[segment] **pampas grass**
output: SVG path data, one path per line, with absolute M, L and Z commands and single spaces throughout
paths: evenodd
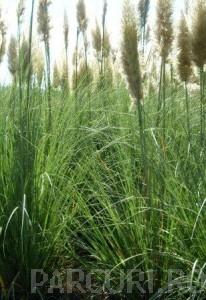
M 105 34 L 106 18 L 108 6 L 107 0 L 104 0 L 103 6 L 102 21 L 102 39 L 101 48 L 102 46 L 101 51 L 101 75 L 104 76 L 104 52 L 105 38 Z
M 52 116 L 51 95 L 51 72 L 50 67 L 51 69 L 50 54 L 50 46 L 49 42 L 50 38 L 50 25 L 49 6 L 51 5 L 51 1 L 49 0 L 39 0 L 38 13 L 38 31 L 44 43 L 45 51 L 46 63 L 47 71 L 47 75 L 48 95 L 48 125 L 47 127 L 49 132 L 51 130 L 52 122 Z
M 205 91 L 204 76 L 204 66 L 206 62 L 206 33 L 205 29 L 206 25 L 206 5 L 205 1 L 201 0 L 197 0 L 195 7 L 195 12 L 196 12 L 193 16 L 192 28 L 191 33 L 192 53 L 193 61 L 199 69 L 200 77 L 200 118 L 201 122 L 200 129 L 200 142 L 202 146 L 204 145 L 205 137 L 204 138 L 205 132 L 205 102 L 204 98 L 205 96 L 204 89 Z
M 138 113 L 138 117 L 140 133 L 141 152 L 142 162 L 144 170 L 144 177 L 146 184 L 146 190 L 147 188 L 148 178 L 148 174 L 146 158 L 146 149 L 144 127 L 144 114 L 142 102 L 143 98 L 143 94 L 141 73 L 140 66 L 138 50 L 138 37 L 137 20 L 135 14 L 135 10 L 133 6 L 130 1 L 125 0 L 124 4 L 122 22 L 122 39 L 121 52 L 123 69 L 126 77 L 131 97 L 131 111 L 137 109 Z
M 68 46 L 69 40 L 68 42 L 69 36 L 69 28 L 68 17 L 66 12 L 65 10 L 64 17 L 64 37 L 65 55 L 65 59 L 63 65 L 63 69 L 62 82 L 63 82 L 62 84 L 64 88 L 63 89 L 67 94 L 69 90 L 69 74 L 68 70 L 69 66 L 68 57 Z
M 86 9 L 84 0 L 78 0 L 77 7 L 77 20 L 79 28 L 80 33 L 81 32 L 84 32 L 87 28 L 88 22 L 86 14 Z
M 131 1 L 127 4 L 125 1 L 124 4 L 122 23 L 122 43 L 121 47 L 123 68 L 126 76 L 132 98 L 136 99 L 135 100 L 135 106 L 142 102 L 141 101 L 143 97 L 142 84 L 139 59 L 138 49 L 137 51 L 138 42 L 137 21 L 134 12 L 134 7 L 132 6 Z
M 24 37 L 23 38 L 20 49 L 20 59 L 19 57 L 21 64 L 20 66 L 21 70 L 21 74 L 23 83 L 25 84 L 28 77 L 28 73 L 32 71 L 32 66 L 30 65 L 29 52 L 29 44 L 28 40 Z
M 195 63 L 200 69 L 203 68 L 203 67 L 206 62 L 206 33 L 205 29 L 206 23 L 206 4 L 204 0 L 197 0 L 195 4 L 194 3 L 195 14 L 193 14 L 192 24 L 191 33 L 191 41 L 192 49 L 193 59 Z
M 157 12 L 156 33 L 156 37 L 160 55 L 163 60 L 164 64 L 166 61 L 171 50 L 171 48 L 173 40 L 173 32 L 172 13 L 173 15 L 172 8 L 172 1 L 170 0 L 158 0 L 157 3 Z
M 5 54 L 6 50 L 6 29 L 4 21 L 3 22 L 1 15 L 1 11 L 0 14 L 0 35 L 1 39 L 0 46 L 0 63 L 1 63 Z
M 82 32 L 84 43 L 85 61 L 85 65 L 87 69 L 88 64 L 87 59 L 87 53 L 88 47 L 87 36 L 86 32 L 88 25 L 88 20 L 86 14 L 86 9 L 84 0 L 79 0 L 77 4 L 77 15 L 78 29 L 81 34 Z M 78 48 L 77 51 L 78 53 Z
M 197 46 L 200 34 L 203 27 L 197 24 L 196 15 L 201 16 L 197 9 L 193 11 L 194 19 L 190 33 L 183 15 L 177 33 L 173 24 L 171 1 L 159 1 L 158 22 L 158 52 L 151 46 L 147 62 L 143 67 L 140 41 L 140 31 L 145 24 L 143 6 L 141 7 L 142 25 L 138 23 L 137 1 L 124 1 L 121 34 L 122 41 L 120 54 L 112 48 L 113 37 L 108 34 L 113 30 L 106 26 L 107 2 L 99 2 L 104 4 L 102 19 L 92 30 L 92 39 L 95 56 L 99 63 L 99 70 L 93 62 L 93 57 L 89 55 L 86 65 L 85 45 L 89 54 L 90 40 L 85 3 L 78 0 L 77 45 L 73 61 L 73 86 L 68 94 L 68 70 L 70 45 L 68 41 L 69 27 L 67 17 L 62 18 L 62 33 L 63 51 L 62 59 L 51 56 L 51 99 L 52 107 L 48 105 L 50 66 L 51 36 L 51 25 L 49 9 L 50 1 L 43 0 L 35 3 L 39 4 L 37 14 L 38 28 L 42 43 L 33 41 L 32 26 L 33 6 L 31 13 L 29 30 L 23 31 L 24 8 L 27 3 L 22 1 L 17 14 L 19 30 L 18 39 L 12 38 L 9 44 L 8 53 L 9 70 L 13 78 L 21 79 L 0 87 L 0 234 L 0 297 L 11 300 L 26 299 L 47 299 L 53 295 L 47 295 L 48 282 L 42 287 L 37 287 L 37 295 L 31 295 L 31 269 L 42 269 L 50 276 L 57 269 L 64 287 L 71 284 L 66 279 L 68 268 L 83 270 L 86 281 L 76 282 L 75 295 L 65 295 L 66 298 L 99 299 L 146 299 L 205 299 L 206 290 L 204 282 L 205 258 L 205 214 L 204 207 L 206 202 L 205 155 L 199 141 L 199 129 L 202 122 L 199 117 L 198 92 L 187 93 L 187 84 L 195 81 L 198 88 L 199 79 L 196 75 L 191 59 L 191 54 L 198 70 L 204 64 L 203 53 L 198 54 Z M 159 88 L 160 100 L 167 99 L 167 114 L 158 112 L 162 125 L 157 124 L 156 99 Z M 166 84 L 170 79 L 170 69 L 163 66 L 176 59 L 178 64 L 172 70 L 174 90 L 171 94 Z M 78 286 L 83 288 L 92 273 L 92 292 L 80 293 Z M 172 36 L 177 36 L 178 48 L 170 56 L 172 45 Z M 48 128 L 48 106 L 52 111 L 52 128 Z M 162 60 L 161 82 L 159 87 L 157 70 Z M 98 73 L 102 75 L 101 68 L 103 72 L 104 85 L 99 83 Z M 181 270 L 180 277 L 175 272 L 171 274 L 170 270 Z M 127 285 L 120 287 L 119 276 Z M 205 85 L 201 80 L 201 93 Z M 185 95 L 181 84 L 185 82 Z M 112 58 L 116 68 L 111 67 Z M 59 293 L 56 298 L 65 297 Z M 131 294 L 127 288 L 132 287 Z M 21 91 L 22 98 L 18 96 Z
M 42 83 L 44 76 L 44 72 L 45 66 L 44 57 L 42 51 L 38 49 L 35 49 L 35 51 L 32 57 L 33 61 L 32 65 L 33 63 L 34 74 L 36 78 L 38 87 L 41 89 L 42 85 Z
M 99 68 L 99 74 L 101 71 L 101 55 L 102 45 L 102 41 L 101 30 L 99 25 L 96 19 L 96 23 L 95 27 L 92 31 L 92 45 L 95 51 L 95 57 L 96 57 Z
M 186 82 L 188 82 L 191 76 L 192 72 L 192 57 L 191 44 L 191 40 L 189 31 L 188 26 L 184 15 L 182 12 L 182 14 L 179 26 L 179 31 L 177 39 L 177 44 L 179 53 L 178 54 L 178 70 L 181 81 Z
M 169 54 L 171 50 L 173 39 L 173 34 L 172 11 L 172 0 L 158 0 L 156 10 L 157 17 L 156 24 L 156 37 L 159 53 L 161 58 L 160 79 L 159 89 L 158 104 L 158 115 L 157 124 L 159 123 L 161 106 L 163 107 L 163 115 L 162 119 L 163 129 L 163 139 L 165 139 L 166 116 L 166 65 Z M 162 100 L 161 97 L 161 92 L 162 94 Z
M 17 42 L 16 38 L 12 36 L 9 43 L 8 52 L 8 68 L 12 76 L 14 82 L 16 82 L 18 69 L 18 63 L 17 46 Z
M 54 63 L 53 72 L 53 87 L 55 88 L 59 88 L 61 85 L 61 81 L 59 69 L 56 62 Z
M 69 90 L 69 81 L 68 66 L 66 61 L 64 60 L 62 64 L 61 70 L 60 72 L 61 78 L 60 82 L 61 80 L 61 88 L 63 92 L 66 95 L 64 96 L 68 96 Z
M 64 44 L 66 56 L 67 61 L 68 59 L 68 44 L 69 32 L 69 28 L 68 17 L 66 11 L 64 13 L 64 25 L 63 29 L 64 35 Z
M 182 14 L 179 26 L 179 30 L 178 39 L 177 41 L 179 53 L 178 54 L 178 70 L 181 81 L 183 81 L 185 85 L 185 96 L 186 102 L 187 122 L 187 127 L 189 142 L 189 144 L 191 140 L 190 119 L 190 108 L 188 96 L 188 88 L 187 86 L 192 73 L 192 57 L 191 44 L 191 40 L 189 31 L 188 26 L 184 15 L 182 12 Z
M 140 23 L 141 31 L 141 40 L 142 48 L 143 56 L 145 51 L 146 33 L 146 28 L 148 16 L 150 5 L 150 0 L 139 0 L 138 7 Z

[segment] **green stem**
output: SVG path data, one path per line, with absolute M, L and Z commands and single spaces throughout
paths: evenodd
M 66 42 L 65 47 L 65 57 L 66 61 L 65 59 L 66 67 L 66 75 L 65 73 L 66 78 L 62 80 L 66 80 L 66 86 L 64 86 L 65 91 L 67 96 L 68 96 L 69 92 L 69 88 L 68 75 L 69 64 L 68 59 L 68 45 Z
M 203 122 L 204 124 L 203 120 L 204 118 L 203 109 L 203 102 L 204 94 L 203 90 L 204 86 L 203 81 L 203 76 L 204 68 L 203 65 L 200 69 L 200 143 L 202 147 L 204 143 L 204 133 L 203 126 L 204 128 Z
M 163 91 L 162 89 L 163 95 L 163 141 L 165 141 L 166 124 L 166 76 L 165 65 L 165 61 L 163 61 Z
M 75 91 L 77 97 L 78 80 L 78 50 L 79 34 L 79 30 L 77 27 L 77 31 L 76 46 L 76 50 L 75 65 Z
M 32 6 L 30 22 L 29 42 L 29 55 L 28 68 L 27 85 L 27 99 L 26 103 L 27 115 L 27 133 L 29 136 L 28 138 L 30 138 L 30 131 L 29 125 L 30 121 L 29 122 L 30 116 L 29 108 L 30 102 L 30 94 L 31 76 L 31 62 L 32 46 L 32 42 L 33 26 L 34 8 L 35 0 L 32 0 Z
M 47 77 L 48 93 L 48 125 L 48 132 L 52 131 L 51 130 L 52 122 L 52 115 L 51 98 L 51 80 L 50 59 L 50 52 L 49 41 L 47 40 L 45 40 L 45 49 L 46 57 L 47 73 Z
M 158 100 L 157 115 L 157 117 L 156 126 L 160 125 L 159 124 L 160 118 L 161 102 L 161 96 L 162 86 L 162 82 L 163 66 L 163 60 L 161 61 L 160 74 L 159 85 Z
M 101 75 L 104 75 L 104 53 L 105 37 L 105 27 L 106 15 L 103 15 L 102 24 L 102 39 L 101 54 Z
M 86 72 L 88 69 L 88 65 L 87 50 L 88 50 L 87 43 L 86 33 L 84 30 L 83 34 L 84 42 L 84 48 L 85 56 L 85 60 Z
M 190 122 L 190 118 L 189 116 L 190 112 L 190 108 L 188 95 L 188 91 L 187 82 L 185 82 L 185 94 L 186 106 L 187 120 L 187 124 L 188 140 L 190 145 L 191 141 L 191 133 Z
M 202 82 L 202 97 L 203 113 L 203 117 L 202 115 L 203 119 L 203 141 L 205 144 L 205 120 L 206 122 L 205 118 L 206 114 L 205 107 L 205 76 L 204 67 L 203 65 L 202 77 L 203 75 Z
M 144 111 L 143 106 L 139 100 L 138 100 L 137 104 L 138 112 L 138 118 L 140 134 L 140 140 L 141 156 L 143 167 L 144 181 L 145 181 L 144 183 L 146 187 L 146 194 L 149 199 L 150 199 L 149 190 L 149 177 L 147 160 L 146 143 L 144 129 Z M 149 219 L 149 216 L 148 217 Z
M 22 64 L 21 42 L 21 22 L 18 18 L 18 75 L 19 93 L 19 120 L 21 131 L 23 131 L 22 113 L 23 94 L 22 87 Z

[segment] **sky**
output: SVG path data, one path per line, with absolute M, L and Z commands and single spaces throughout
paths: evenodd
M 52 27 L 51 32 L 51 52 L 52 62 L 61 60 L 63 53 L 63 33 L 64 11 L 65 9 L 67 13 L 69 22 L 69 38 L 70 60 L 71 62 L 72 53 L 74 49 L 76 34 L 76 10 L 77 0 L 52 0 L 52 3 L 50 7 L 51 23 Z M 108 4 L 108 10 L 106 22 L 107 29 L 110 35 L 113 48 L 118 48 L 121 40 L 121 20 L 123 0 L 107 0 Z M 19 0 L 0 0 L 0 4 L 2 8 L 2 12 L 7 28 L 7 42 L 11 35 L 17 36 L 17 28 L 16 11 Z M 101 23 L 103 0 L 85 0 L 87 15 L 89 20 L 88 37 L 91 46 L 91 30 L 94 26 L 96 18 Z M 0 65 L 0 82 L 6 83 L 11 79 L 7 67 L 7 60 L 5 56 L 4 62 Z M 25 12 L 23 29 L 26 35 L 28 35 L 28 29 L 31 7 L 31 0 L 25 0 L 26 8 Z M 173 0 L 174 2 L 175 19 L 177 19 L 185 0 Z M 156 0 L 151 0 L 151 4 L 150 17 L 152 23 L 155 19 L 155 6 Z M 35 17 L 34 36 L 37 40 L 36 20 L 36 16 L 38 4 L 38 0 L 36 0 L 35 9 Z M 90 48 L 90 54 L 92 54 L 92 46 Z M 138 3 L 138 0 L 132 0 L 137 3 Z

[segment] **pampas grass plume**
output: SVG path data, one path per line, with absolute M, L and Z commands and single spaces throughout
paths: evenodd
M 165 62 L 168 57 L 169 53 L 170 52 L 173 40 L 173 35 L 172 8 L 172 1 L 170 0 L 157 0 L 157 21 L 156 36 L 157 42 L 159 47 L 160 55 Z
M 86 11 L 85 4 L 84 0 L 79 0 L 77 4 L 77 18 L 79 29 L 81 32 L 85 32 L 87 28 L 88 21 L 86 15 Z
M 135 105 L 143 98 L 142 85 L 141 74 L 140 69 L 138 49 L 138 40 L 137 21 L 135 13 L 135 10 L 130 1 L 125 1 L 124 3 L 122 23 L 122 35 L 123 35 L 121 47 L 122 61 L 124 72 L 126 76 L 132 100 L 132 108 L 133 110 Z
M 38 15 L 38 31 L 40 35 L 41 35 L 44 42 L 48 43 L 50 34 L 50 19 L 48 11 L 49 7 L 51 3 L 51 1 L 49 0 L 39 0 Z
M 191 42 L 190 35 L 187 23 L 184 15 L 182 12 L 182 14 L 179 26 L 178 40 L 177 41 L 179 53 L 178 54 L 178 70 L 180 78 L 183 82 L 188 82 L 192 72 L 192 61 Z
M 197 0 L 194 17 L 193 17 L 191 37 L 192 47 L 193 59 L 196 65 L 201 69 L 206 62 L 206 4 L 204 0 Z

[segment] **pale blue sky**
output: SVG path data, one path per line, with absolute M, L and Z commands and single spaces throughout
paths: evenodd
M 76 33 L 76 8 L 77 0 L 52 0 L 52 5 L 50 6 L 51 22 L 52 25 L 51 38 L 52 60 L 60 60 L 62 55 L 63 43 L 63 32 L 62 30 L 64 17 L 64 9 L 66 9 L 68 15 L 70 31 L 69 35 L 70 49 L 70 58 L 74 48 Z M 121 23 L 122 7 L 123 0 L 107 0 L 108 4 L 107 27 L 111 37 L 111 42 L 114 47 L 118 48 L 121 39 L 120 34 Z M 8 33 L 8 37 L 12 34 L 16 34 L 17 29 L 16 20 L 16 10 L 19 0 L 0 0 L 0 4 L 3 10 L 3 16 L 6 16 L 5 21 L 7 25 Z M 85 0 L 86 7 L 89 20 L 89 28 L 88 33 L 90 41 L 91 33 L 91 28 L 94 26 L 96 17 L 100 23 L 102 12 L 103 0 Z M 25 0 L 26 6 L 24 29 L 25 33 L 28 34 L 29 17 L 31 8 L 31 0 Z M 4 62 L 0 67 L 0 81 L 4 82 L 8 81 L 9 75 L 7 69 L 6 58 Z M 175 12 L 177 18 L 178 13 L 184 5 L 184 0 L 174 0 Z M 152 23 L 155 19 L 155 6 L 156 0 L 151 0 L 151 12 L 150 17 Z M 36 0 L 35 11 L 35 24 L 36 22 L 36 13 L 38 4 L 38 0 Z M 36 25 L 34 33 L 36 37 Z M 137 4 L 139 0 L 134 0 Z

